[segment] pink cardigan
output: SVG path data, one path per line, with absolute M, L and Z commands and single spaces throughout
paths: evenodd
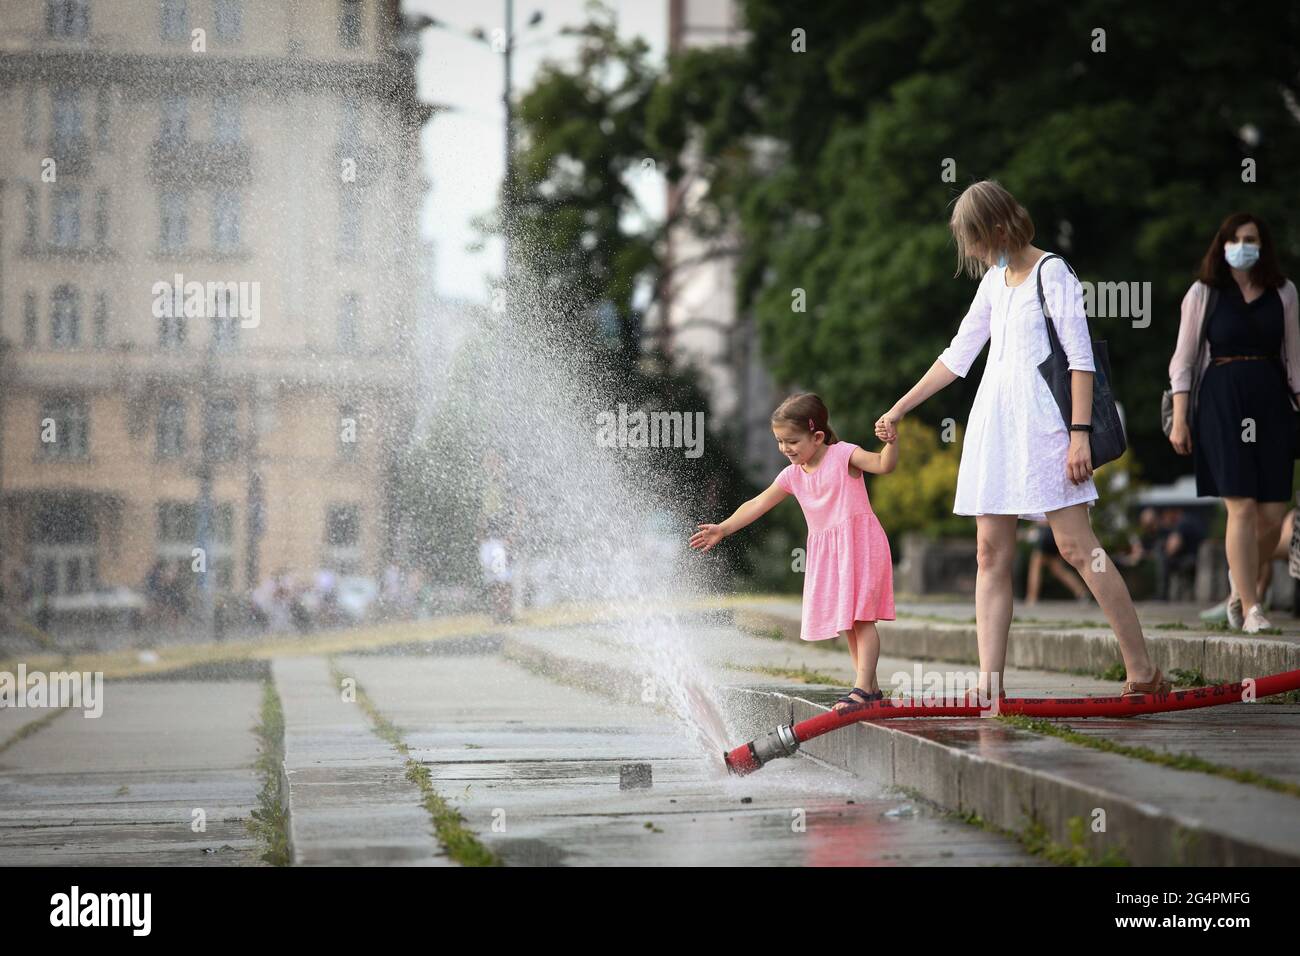
M 1189 392 L 1199 344 L 1201 339 L 1205 305 L 1209 287 L 1197 279 L 1192 285 L 1182 300 L 1180 325 L 1175 351 L 1168 366 L 1172 392 Z M 1282 348 L 1279 354 L 1286 371 L 1289 387 L 1293 394 L 1300 394 L 1300 307 L 1298 303 L 1296 286 L 1288 278 L 1278 290 L 1283 307 L 1284 329 Z M 1202 380 L 1210 361 L 1210 349 L 1207 344 L 1200 366 L 1198 381 Z

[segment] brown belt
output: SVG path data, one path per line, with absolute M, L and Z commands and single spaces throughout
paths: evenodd
M 1230 362 L 1248 360 L 1266 360 L 1268 356 L 1241 355 L 1243 356 L 1231 356 L 1217 357 L 1212 359 L 1213 365 L 1222 365 Z

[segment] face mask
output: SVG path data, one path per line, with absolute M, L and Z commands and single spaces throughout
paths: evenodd
M 1008 262 L 1007 257 L 1005 252 L 1001 252 L 997 261 L 997 267 L 1001 268 L 1005 268 Z
M 1225 244 L 1224 249 L 1225 260 L 1234 268 L 1241 269 L 1249 269 L 1259 260 L 1260 248 L 1258 244 L 1242 242 L 1230 242 Z

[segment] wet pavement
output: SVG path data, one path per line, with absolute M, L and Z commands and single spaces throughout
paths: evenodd
M 595 695 L 551 681 L 492 655 L 414 658 L 342 656 L 337 662 L 340 673 L 354 675 L 384 715 L 400 727 L 413 756 L 430 768 L 435 788 L 454 804 L 483 842 L 513 865 L 1023 865 L 1039 863 L 1012 840 L 954 820 L 872 782 L 802 759 L 784 761 L 743 780 L 726 774 L 719 755 L 702 755 L 672 719 L 647 707 L 613 704 Z M 649 763 L 653 785 L 648 789 L 620 789 L 620 766 L 632 763 Z
M 258 719 L 262 685 L 251 681 L 169 682 L 106 681 L 102 716 L 92 719 L 75 710 L 0 709 L 0 865 L 219 865 L 260 865 L 260 849 L 243 824 L 257 802 L 261 783 L 253 769 L 258 744 L 252 730 Z M 19 738 L 16 731 L 33 716 L 59 715 Z

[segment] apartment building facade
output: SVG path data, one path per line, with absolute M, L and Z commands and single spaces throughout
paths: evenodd
M 0 223 L 0 575 L 25 567 L 39 592 L 64 596 L 117 585 L 139 588 L 159 560 L 190 570 L 201 557 L 221 590 L 242 591 L 279 570 L 375 574 L 393 549 L 392 465 L 408 436 L 412 403 L 409 360 L 418 262 L 417 213 L 424 190 L 417 134 L 431 111 L 415 97 L 413 46 L 394 0 L 0 0 Z

